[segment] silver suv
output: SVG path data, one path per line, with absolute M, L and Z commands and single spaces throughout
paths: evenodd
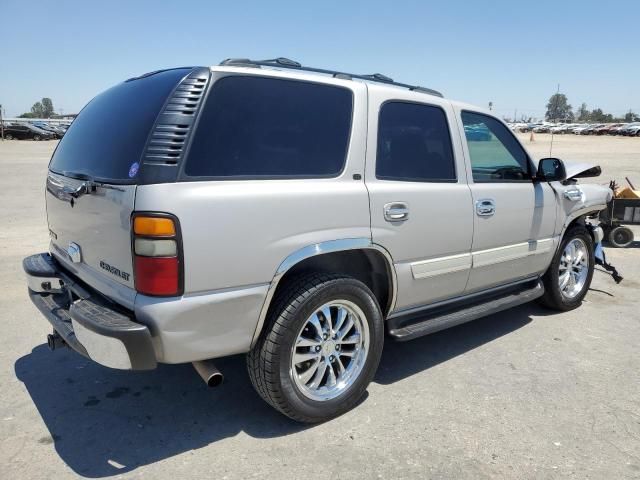
M 358 402 L 376 372 L 386 335 L 402 342 L 537 299 L 553 309 L 568 310 L 578 306 L 587 292 L 594 270 L 594 248 L 601 240 L 601 230 L 587 219 L 606 207 L 611 191 L 596 185 L 577 185 L 575 177 L 598 175 L 599 167 L 565 165 L 560 159 L 543 159 L 538 167 L 507 126 L 488 111 L 445 99 L 434 90 L 398 83 L 382 75 L 355 75 L 306 67 L 283 58 L 268 61 L 228 60 L 218 66 L 161 70 L 130 79 L 98 95 L 82 110 L 52 155 L 45 187 L 50 243 L 50 251 L 24 259 L 31 300 L 54 327 L 47 340 L 52 349 L 64 345 L 101 364 L 113 368 L 139 370 L 156 368 L 157 363 L 191 363 L 210 386 L 223 380 L 211 359 L 246 352 L 250 378 L 259 394 L 280 412 L 302 422 L 319 422 L 345 412 Z

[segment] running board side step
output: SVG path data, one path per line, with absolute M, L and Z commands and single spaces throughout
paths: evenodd
M 535 282 L 529 282 L 519 289 L 510 291 L 499 296 L 494 296 L 469 304 L 455 306 L 430 312 L 426 311 L 408 315 L 395 317 L 388 320 L 388 331 L 389 335 L 399 341 L 406 341 L 474 320 L 535 300 L 544 294 L 544 287 L 541 282 L 536 280 Z

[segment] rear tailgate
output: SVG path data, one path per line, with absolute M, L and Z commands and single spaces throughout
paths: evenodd
M 132 308 L 135 297 L 133 272 L 132 268 L 130 219 L 134 205 L 136 185 L 115 185 L 111 188 L 96 186 L 94 192 L 74 198 L 69 192 L 77 190 L 85 182 L 52 173 L 48 174 L 46 200 L 51 243 L 51 253 L 69 270 L 88 284 L 127 307 Z

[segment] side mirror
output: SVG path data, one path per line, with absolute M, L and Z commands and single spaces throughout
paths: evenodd
M 566 169 L 562 160 L 557 158 L 542 158 L 539 163 L 537 173 L 537 179 L 544 181 L 564 181 L 567 177 Z

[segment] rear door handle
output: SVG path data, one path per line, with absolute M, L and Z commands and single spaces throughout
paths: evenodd
M 477 201 L 475 205 L 476 209 L 476 214 L 479 216 L 491 216 L 495 214 L 496 208 L 495 201 L 492 199 L 482 199 Z
M 391 222 L 395 222 L 406 221 L 409 216 L 409 211 L 408 204 L 404 202 L 394 202 L 385 204 L 383 209 L 384 213 L 384 217 L 386 221 Z

